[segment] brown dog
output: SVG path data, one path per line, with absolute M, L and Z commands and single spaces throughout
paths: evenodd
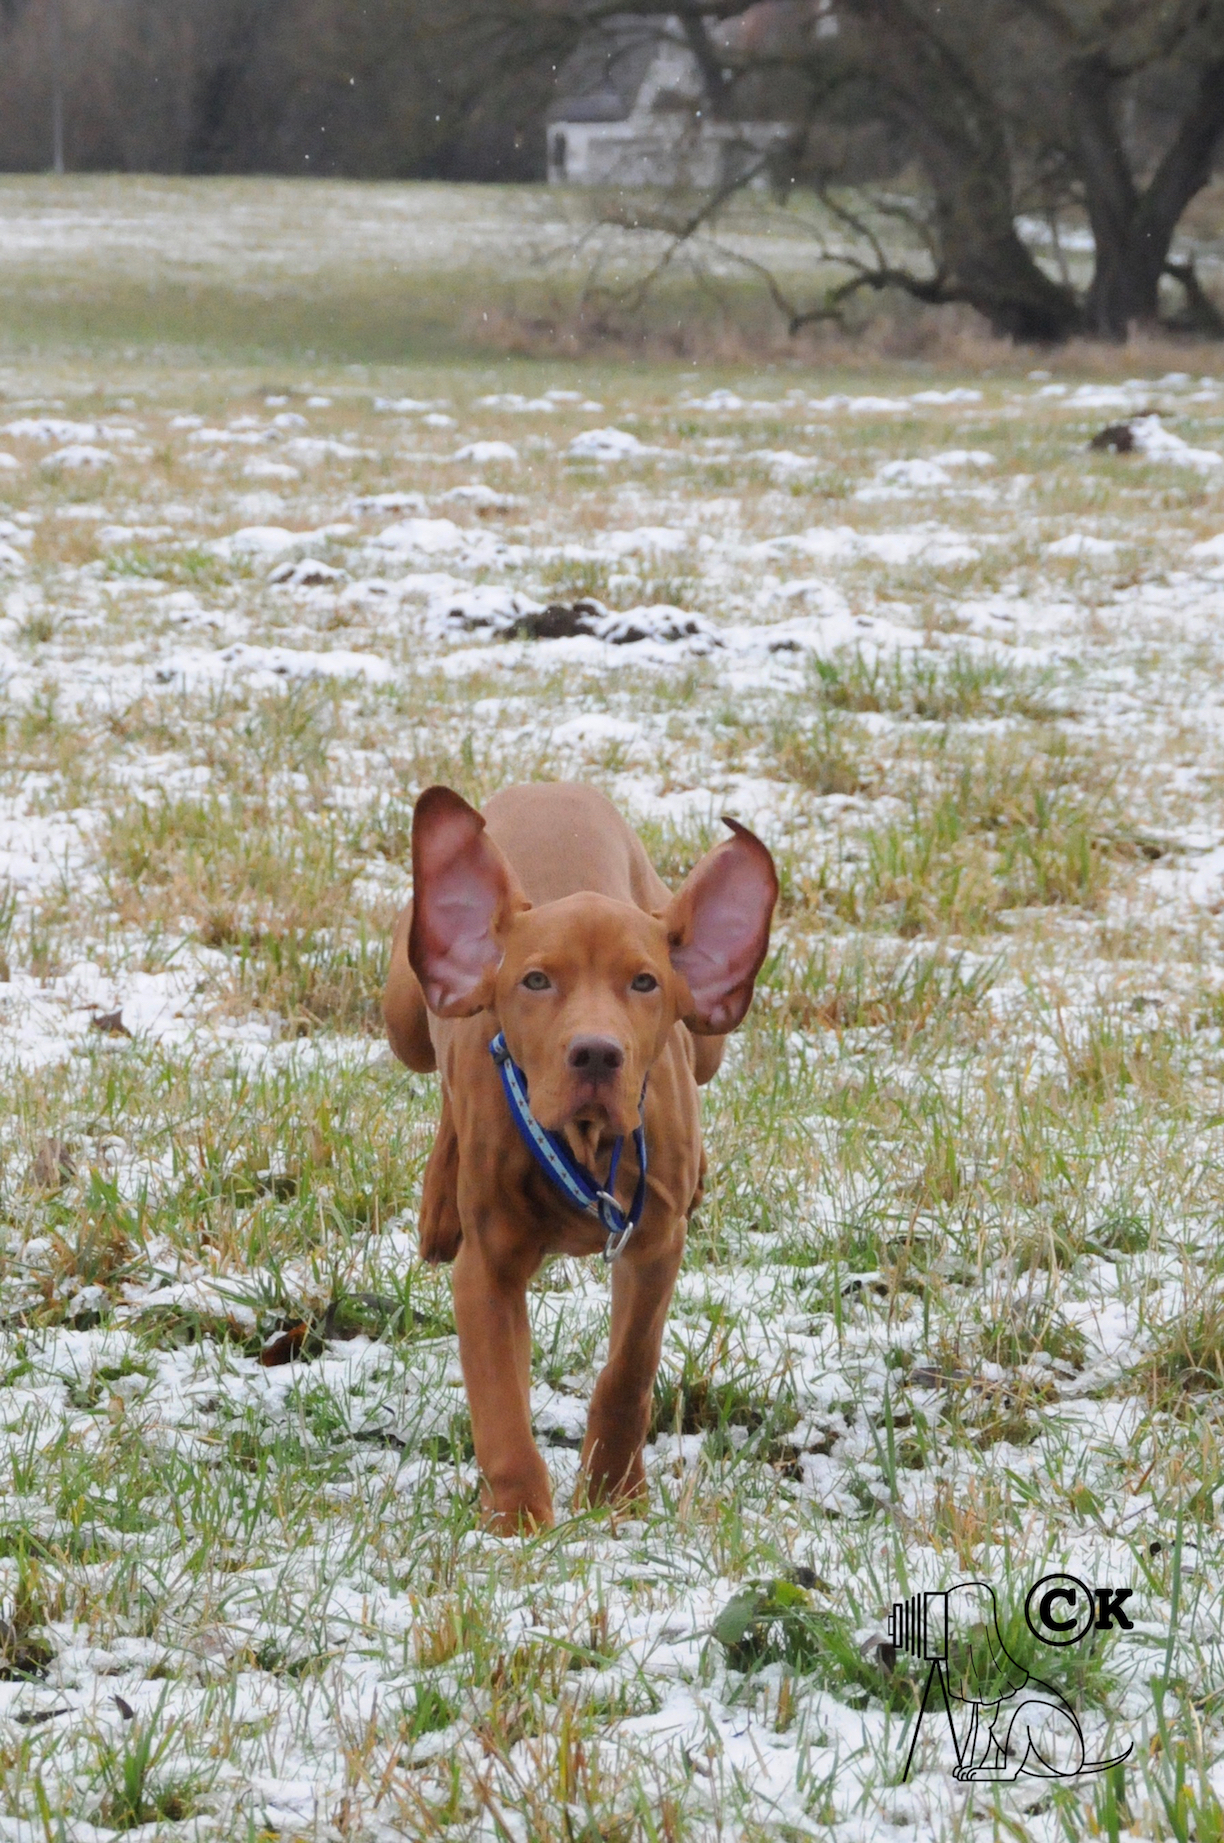
M 623 1499 L 644 1493 L 643 1448 L 667 1311 L 704 1168 L 697 1091 L 720 1064 L 723 1036 L 743 1021 L 767 947 L 778 884 L 770 853 L 754 835 L 728 819 L 733 835 L 704 856 L 673 898 L 654 870 L 641 843 L 605 797 L 587 786 L 554 783 L 511 787 L 490 800 L 487 819 L 447 787 L 430 787 L 417 800 L 413 829 L 414 898 L 397 923 L 383 1008 L 391 1047 L 411 1069 L 442 1072 L 442 1117 L 424 1178 L 420 1248 L 426 1261 L 454 1261 L 454 1308 L 486 1515 L 501 1530 L 552 1523 L 550 1480 L 531 1433 L 527 1284 L 547 1254 L 597 1254 L 608 1238 L 599 1221 L 570 1205 L 533 1158 L 514 1123 L 489 1044 L 498 1031 L 527 1080 L 532 1114 L 605 1184 L 613 1142 L 626 1140 L 615 1192 L 624 1202 L 639 1177 L 633 1142 L 643 1088 L 648 1180 L 643 1218 L 613 1263 L 610 1354 L 594 1391 L 582 1457 L 585 1497 Z

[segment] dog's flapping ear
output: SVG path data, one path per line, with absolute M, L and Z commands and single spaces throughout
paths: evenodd
M 733 834 L 700 860 L 661 916 L 667 930 L 672 965 L 688 987 L 693 1009 L 682 1019 L 696 1035 L 722 1035 L 736 1028 L 745 1016 L 752 999 L 755 979 L 768 950 L 770 923 L 779 888 L 774 862 L 766 846 L 741 824 L 724 817 Z
M 430 1009 L 439 1017 L 454 1018 L 473 1015 L 492 1003 L 494 976 L 502 958 L 501 933 L 515 913 L 530 906 L 502 852 L 486 834 L 484 817 L 450 788 L 433 785 L 419 796 L 414 810 L 412 840 L 414 892 L 408 956 Z

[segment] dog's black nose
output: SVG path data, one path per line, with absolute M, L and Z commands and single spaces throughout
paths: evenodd
M 587 1079 L 598 1081 L 612 1076 L 623 1067 L 624 1053 L 620 1045 L 610 1038 L 592 1036 L 574 1039 L 570 1047 L 567 1060 L 569 1067 Z

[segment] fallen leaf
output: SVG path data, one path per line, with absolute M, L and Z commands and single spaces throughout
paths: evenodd
M 29 1181 L 34 1188 L 46 1191 L 58 1191 L 74 1176 L 76 1169 L 75 1160 L 66 1142 L 53 1138 L 45 1138 L 40 1145 L 30 1166 Z
M 90 1028 L 109 1035 L 130 1038 L 133 1034 L 123 1023 L 121 1010 L 117 1010 L 112 1013 L 95 1015 L 91 1021 Z
M 280 1366 L 289 1362 L 298 1354 L 309 1331 L 308 1325 L 301 1321 L 274 1333 L 265 1343 L 260 1351 L 259 1362 L 264 1367 Z

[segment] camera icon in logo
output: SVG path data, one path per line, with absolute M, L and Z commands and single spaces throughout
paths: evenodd
M 1009 1652 L 1001 1634 L 994 1591 L 988 1583 L 973 1580 L 942 1591 L 921 1592 L 894 1604 L 887 1624 L 893 1647 L 929 1665 L 903 1776 L 907 1780 L 926 1708 L 936 1685 L 941 1693 L 957 1763 L 953 1775 L 961 1781 L 1013 1781 L 1021 1775 L 1062 1779 L 1104 1770 L 1126 1758 L 1131 1749 L 1107 1759 L 1088 1759 L 1079 1721 L 1060 1691 L 1035 1676 Z M 1052 1574 L 1037 1582 L 1024 1601 L 1029 1631 L 1043 1643 L 1061 1647 L 1078 1642 L 1093 1631 L 1132 1626 L 1121 1607 L 1131 1589 L 1092 1588 L 1068 1574 Z M 953 1704 L 961 1704 L 967 1712 L 958 1724 Z
M 912 1595 L 905 1601 L 894 1603 L 888 1621 L 889 1638 L 896 1650 L 929 1662 L 946 1661 L 948 1648 L 948 1594 L 943 1592 L 925 1592 Z

